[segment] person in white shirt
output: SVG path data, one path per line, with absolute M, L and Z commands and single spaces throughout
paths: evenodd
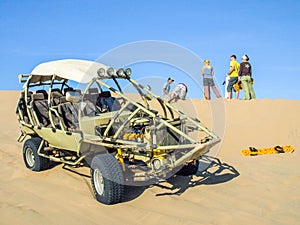
M 179 83 L 174 89 L 171 93 L 170 96 L 170 98 L 168 102 L 170 103 L 174 100 L 176 102 L 179 100 L 177 99 L 185 100 L 186 96 L 188 90 L 186 85 L 183 83 Z

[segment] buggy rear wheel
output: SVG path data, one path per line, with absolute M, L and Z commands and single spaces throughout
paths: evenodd
M 49 168 L 49 159 L 42 157 L 38 155 L 38 149 L 41 143 L 42 139 L 37 137 L 36 137 L 26 140 L 23 146 L 23 156 L 24 162 L 27 168 L 33 171 L 41 171 Z
M 123 198 L 124 192 L 124 177 L 122 169 L 120 164 L 114 156 L 110 154 L 99 154 L 94 157 L 91 164 L 91 181 L 95 198 L 100 202 L 106 204 L 113 204 L 121 202 Z

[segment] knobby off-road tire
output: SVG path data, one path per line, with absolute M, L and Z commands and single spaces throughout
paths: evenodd
M 114 156 L 110 154 L 99 154 L 94 157 L 91 164 L 91 181 L 95 198 L 100 202 L 106 204 L 113 204 L 121 202 L 123 198 L 124 192 L 124 177 L 122 169 L 120 164 Z
M 23 156 L 24 162 L 27 168 L 33 171 L 40 171 L 45 170 L 49 168 L 49 159 L 42 157 L 38 155 L 38 149 L 42 140 L 41 138 L 36 137 L 26 140 L 23 146 Z

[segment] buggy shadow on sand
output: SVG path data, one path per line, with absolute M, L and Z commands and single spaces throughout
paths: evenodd
M 146 185 L 155 183 L 173 176 L 182 166 L 199 159 L 220 141 L 219 137 L 209 130 L 197 119 L 186 115 L 172 105 L 153 93 L 148 88 L 131 78 L 131 69 L 114 69 L 97 62 L 70 59 L 43 63 L 34 68 L 30 74 L 19 74 L 19 81 L 24 84 L 17 106 L 17 112 L 20 130 L 19 142 L 25 141 L 23 147 L 23 156 L 26 167 L 33 171 L 40 171 L 48 169 L 50 161 L 76 167 L 89 167 L 93 192 L 97 201 L 106 204 L 118 203 L 124 199 L 124 187 L 130 185 Z M 134 90 L 135 94 L 123 92 L 122 87 Z M 148 101 L 156 101 L 157 108 L 151 108 Z M 138 96 L 137 100 L 132 100 L 131 96 Z
M 164 193 L 157 194 L 157 196 L 170 195 L 180 195 L 186 191 L 187 189 L 192 188 L 199 185 L 212 185 L 227 182 L 235 178 L 240 175 L 238 171 L 232 166 L 226 163 L 222 163 L 218 158 L 206 155 L 201 157 L 200 163 L 199 167 L 192 166 L 188 166 L 184 168 L 176 175 L 170 178 L 165 181 L 170 185 L 158 184 L 154 184 L 168 191 Z
M 226 163 L 222 163 L 218 158 L 210 156 L 205 155 L 200 158 L 199 163 L 193 164 L 189 164 L 181 168 L 176 174 L 165 181 L 154 184 L 138 186 L 128 186 L 124 185 L 124 193 L 123 197 L 120 202 L 126 202 L 131 201 L 137 198 L 142 195 L 144 191 L 153 186 L 157 186 L 163 190 L 168 190 L 155 196 L 174 195 L 180 195 L 190 188 L 195 187 L 199 185 L 211 185 L 223 183 L 227 182 L 235 178 L 240 175 L 238 171 L 232 166 Z M 78 172 L 77 170 L 64 164 L 63 169 L 85 178 L 91 178 L 90 175 Z M 87 181 L 88 188 L 92 190 L 92 188 Z

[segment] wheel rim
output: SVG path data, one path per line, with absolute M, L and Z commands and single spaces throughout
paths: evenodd
M 25 153 L 26 161 L 29 167 L 33 167 L 35 163 L 35 159 L 33 151 L 30 147 L 27 147 Z
M 100 170 L 96 168 L 94 171 L 94 182 L 96 190 L 97 191 L 99 195 L 103 195 L 104 191 L 104 180 L 102 174 Z

